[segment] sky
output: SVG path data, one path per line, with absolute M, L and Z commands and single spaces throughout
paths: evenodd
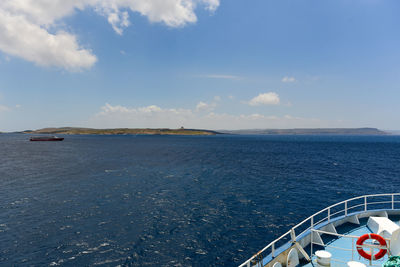
M 0 131 L 11 131 L 68 126 L 102 128 L 168 128 L 239 129 L 342 127 L 374 127 L 382 129 L 400 129 L 400 15 L 400 1 L 394 0 L 140 0 L 1 0 L 0 5 Z

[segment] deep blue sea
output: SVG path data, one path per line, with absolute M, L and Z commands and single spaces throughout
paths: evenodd
M 400 192 L 400 137 L 394 136 L 233 136 L 227 135 L 203 137 L 167 136 L 67 136 L 63 142 L 28 142 L 29 136 L 20 134 L 1 134 L 0 139 L 0 266 L 237 266 L 302 219 L 327 206 L 345 199 L 364 194 Z

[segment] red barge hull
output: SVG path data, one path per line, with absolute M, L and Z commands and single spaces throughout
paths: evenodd
M 57 137 L 32 137 L 31 136 L 30 141 L 63 141 L 64 139 L 65 138 Z

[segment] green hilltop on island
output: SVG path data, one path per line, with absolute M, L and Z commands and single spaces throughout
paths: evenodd
M 92 135 L 215 135 L 220 133 L 208 130 L 190 129 L 186 129 L 182 127 L 178 129 L 158 128 L 160 129 L 140 128 L 126 128 L 104 129 L 83 128 L 73 127 L 63 127 L 59 128 L 46 128 L 35 130 L 28 130 L 21 132 L 28 134 L 55 134 Z

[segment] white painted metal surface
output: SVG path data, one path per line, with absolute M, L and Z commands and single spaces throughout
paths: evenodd
M 332 255 L 330 252 L 323 250 L 319 250 L 315 252 L 315 254 L 317 258 L 317 262 L 318 266 L 325 267 L 329 267 L 331 265 L 331 261 Z
M 297 250 L 294 248 L 292 248 L 289 252 L 287 258 L 286 266 L 289 267 L 294 267 L 298 266 L 299 262 L 299 258 Z
M 368 219 L 368 223 L 367 224 L 369 228 L 370 228 L 372 232 L 382 236 L 382 237 L 390 239 L 392 236 L 393 232 L 400 229 L 400 227 L 395 223 L 388 218 L 384 217 L 375 217 L 373 216 Z
M 366 267 L 366 265 L 362 263 L 354 261 L 349 261 L 347 264 L 348 267 Z
M 400 229 L 396 230 L 395 230 L 392 234 L 390 242 L 390 249 L 391 255 L 396 256 L 400 256 Z

